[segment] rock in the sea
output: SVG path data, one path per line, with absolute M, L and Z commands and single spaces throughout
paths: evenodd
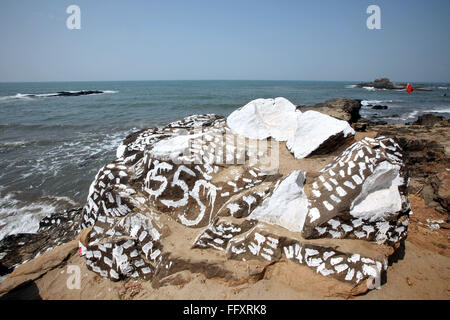
M 373 108 L 371 109 L 378 110 L 384 110 L 388 109 L 388 106 L 382 105 L 376 105 L 371 107 Z
M 373 82 L 361 83 L 355 86 L 359 88 L 364 87 L 372 87 L 376 89 L 401 89 L 407 86 L 402 85 L 398 85 L 393 82 L 387 78 L 377 78 L 379 79 L 375 79 Z
M 406 237 L 409 208 L 406 196 L 406 178 L 402 152 L 396 142 L 388 138 L 367 139 L 354 143 L 316 175 L 300 168 L 284 175 L 280 174 L 271 161 L 277 156 L 283 139 L 283 123 L 274 122 L 276 101 L 272 101 L 266 114 L 262 103 L 248 107 L 250 111 L 241 109 L 251 120 L 247 123 L 240 114 L 231 123 L 248 124 L 250 128 L 263 128 L 266 133 L 249 140 L 241 135 L 252 131 L 247 128 L 229 128 L 227 119 L 213 115 L 192 116 L 162 128 L 153 128 L 140 131 L 127 137 L 117 151 L 117 159 L 101 168 L 90 187 L 87 203 L 83 210 L 83 227 L 93 227 L 83 249 L 88 269 L 108 279 L 138 278 L 151 279 L 155 286 L 161 285 L 166 279 L 180 271 L 187 270 L 237 283 L 250 276 L 261 277 L 260 273 L 249 272 L 249 266 L 257 265 L 261 273 L 270 264 L 284 258 L 294 263 L 312 268 L 317 273 L 354 285 L 366 279 L 379 277 L 387 268 L 387 258 L 392 246 Z M 339 120 L 312 112 L 299 113 L 288 106 L 284 112 L 296 114 L 296 132 L 299 123 L 320 135 L 318 127 L 327 132 L 324 136 L 325 141 L 331 136 L 328 126 L 338 127 Z M 350 130 L 343 124 L 336 133 Z M 286 122 L 287 131 L 292 129 L 291 122 Z M 283 100 L 278 100 L 285 107 L 289 105 Z
M 85 95 L 100 94 L 104 93 L 103 91 L 95 90 L 83 90 L 81 91 L 73 91 L 75 92 L 69 91 L 63 91 L 59 92 L 55 95 L 51 95 L 54 96 L 80 96 Z
M 394 90 L 392 89 L 401 90 L 406 89 L 407 85 L 406 83 L 395 83 L 390 80 L 391 79 L 385 78 L 378 78 L 371 82 L 366 82 L 355 85 L 355 88 L 368 88 L 377 89 Z M 419 91 L 433 91 L 429 88 L 423 87 L 423 85 L 418 84 L 420 85 L 414 85 L 414 90 Z
M 289 138 L 286 144 L 287 148 L 293 153 L 295 158 L 304 158 L 310 155 L 319 154 L 326 154 L 336 149 L 337 146 L 343 145 L 345 140 L 352 137 L 355 133 L 354 129 L 346 121 L 340 120 L 316 111 L 311 110 L 303 113 L 299 113 L 297 117 L 297 128 L 294 135 Z

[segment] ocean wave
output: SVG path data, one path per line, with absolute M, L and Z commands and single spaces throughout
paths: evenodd
M 405 119 L 403 120 L 411 119 L 415 119 L 419 113 L 419 110 L 415 110 L 407 114 Z
M 361 103 L 362 106 L 375 105 L 391 103 L 395 102 L 392 100 L 362 100 Z M 399 102 L 399 101 L 400 100 L 396 101 Z
M 351 85 L 346 85 L 345 88 L 355 88 L 358 86 L 354 84 Z
M 428 110 L 425 112 L 438 113 L 450 113 L 450 108 L 448 109 L 438 109 Z
M 366 86 L 364 87 L 363 88 L 369 91 L 373 91 L 377 90 L 373 87 Z
M 31 141 L 26 141 L 20 140 L 22 141 L 12 141 L 0 142 L 0 153 L 20 148 L 22 148 L 28 145 L 34 143 Z
M 0 96 L 0 101 L 13 100 L 17 99 L 32 100 L 32 99 L 29 94 L 25 94 L 17 93 L 16 95 L 10 96 Z
M 110 94 L 117 93 L 120 91 L 112 90 L 103 90 L 104 95 L 105 94 Z
M 39 220 L 56 212 L 60 212 L 74 207 L 79 205 L 74 201 L 68 197 L 54 196 L 44 196 L 31 202 L 25 201 L 20 199 L 21 192 L 15 191 L 17 192 L 10 192 L 0 198 L 0 240 L 9 235 L 20 233 L 35 233 L 39 227 Z
M 115 151 L 122 141 L 130 134 L 138 130 L 136 127 L 128 130 L 121 130 L 110 133 L 89 132 L 79 133 L 71 139 L 66 139 L 56 142 L 51 140 L 23 141 L 13 141 L 2 146 L 0 143 L 0 152 L 14 152 L 30 145 L 34 146 L 28 150 L 26 159 L 21 157 L 14 159 L 4 160 L 0 159 L 0 164 L 3 168 L 2 173 L 5 173 L 8 178 L 4 178 L 0 173 L 0 180 L 2 184 L 21 186 L 29 188 L 34 190 L 44 188 L 47 193 L 56 193 L 62 184 L 66 190 L 79 191 L 76 185 L 70 186 L 72 179 L 86 179 L 96 171 L 101 164 L 114 158 Z M 60 177 L 61 183 L 54 187 L 50 182 L 56 177 Z M 83 174 L 78 177 L 74 177 L 74 170 L 83 170 Z M 15 172 L 12 180 L 10 169 Z

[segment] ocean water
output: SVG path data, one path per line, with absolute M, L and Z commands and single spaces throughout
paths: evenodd
M 226 116 L 239 107 L 256 98 L 284 97 L 298 105 L 309 105 L 337 97 L 345 97 L 363 100 L 362 117 L 396 123 L 415 121 L 419 114 L 431 112 L 450 118 L 450 99 L 449 84 L 443 83 L 423 84 L 436 90 L 429 92 L 415 92 L 408 94 L 404 91 L 374 90 L 370 88 L 352 88 L 353 82 L 270 81 L 129 81 L 124 82 L 70 82 L 48 83 L 0 83 L 0 239 L 9 234 L 36 231 L 40 218 L 56 211 L 84 205 L 89 186 L 99 168 L 106 163 L 114 159 L 116 148 L 127 135 L 137 130 L 153 126 L 159 126 L 192 114 L 214 113 Z M 106 93 L 84 96 L 53 96 L 57 91 L 101 90 Z M 366 104 L 379 104 L 388 105 L 388 110 L 373 110 Z

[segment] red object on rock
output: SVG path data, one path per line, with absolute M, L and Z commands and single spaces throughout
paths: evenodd
M 411 84 L 408 83 L 406 90 L 408 93 L 412 93 L 413 91 L 413 86 L 412 88 Z

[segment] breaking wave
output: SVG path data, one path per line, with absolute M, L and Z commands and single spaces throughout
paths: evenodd
M 61 212 L 67 209 L 72 208 L 79 205 L 74 201 L 68 197 L 44 196 L 32 202 L 28 202 L 20 199 L 21 192 L 10 192 L 0 198 L 0 240 L 9 235 L 20 233 L 35 233 L 39 227 L 39 221 L 46 216 L 48 216 L 56 212 Z

